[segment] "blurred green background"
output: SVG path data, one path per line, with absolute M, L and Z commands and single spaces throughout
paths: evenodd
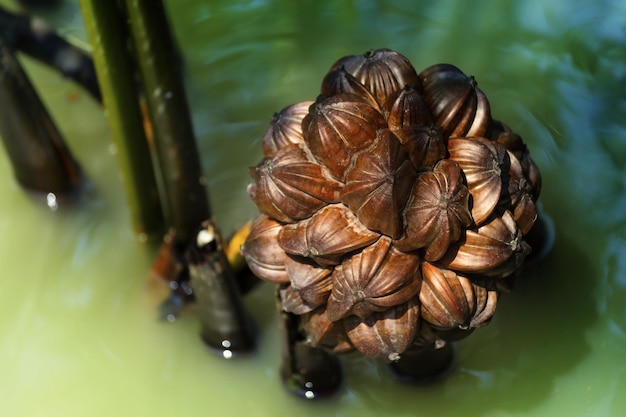
M 6 156 L 0 152 L 0 416 L 301 416 L 462 415 L 467 416 L 623 416 L 626 409 L 626 205 L 626 5 L 618 0 L 500 2 L 496 0 L 419 2 L 409 1 L 246 1 L 170 0 L 165 2 L 183 54 L 188 95 L 213 207 L 226 234 L 256 213 L 247 196 L 248 168 L 261 158 L 260 141 L 273 113 L 294 102 L 316 97 L 323 76 L 337 58 L 385 46 L 406 55 L 418 70 L 439 62 L 453 63 L 475 78 L 490 100 L 493 115 L 521 133 L 543 175 L 542 207 L 555 223 L 556 241 L 549 258 L 528 266 L 513 293 L 503 295 L 493 322 L 457 345 L 457 369 L 445 380 L 429 386 L 410 386 L 394 381 L 384 365 L 355 355 L 343 358 L 347 376 L 342 393 L 327 402 L 311 403 L 291 397 L 282 388 L 278 372 L 279 357 L 277 323 L 270 285 L 261 285 L 245 299 L 259 326 L 259 347 L 256 354 L 228 362 L 207 352 L 197 337 L 197 320 L 189 312 L 173 324 L 158 321 L 156 310 L 162 295 L 146 277 L 155 249 L 139 242 L 131 230 L 104 112 L 86 93 L 50 70 L 26 58 L 21 59 L 93 185 L 82 205 L 50 211 L 41 197 L 26 194 L 15 184 Z M 66 0 L 61 8 L 43 16 L 63 34 L 79 40 L 85 38 L 77 2 Z

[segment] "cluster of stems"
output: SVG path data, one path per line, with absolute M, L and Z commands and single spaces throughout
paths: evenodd
M 254 342 L 251 322 L 244 310 L 233 272 L 225 254 L 220 234 L 212 218 L 180 69 L 180 57 L 172 36 L 162 1 L 135 1 L 81 0 L 80 4 L 92 49 L 91 55 L 60 37 L 40 19 L 23 14 L 15 14 L 0 8 L 0 105 L 3 109 L 0 119 L 0 134 L 17 180 L 24 188 L 43 193 L 56 201 L 57 196 L 80 195 L 84 181 L 83 172 L 18 60 L 17 53 L 25 53 L 51 67 L 81 86 L 105 108 L 112 134 L 134 231 L 142 238 L 166 237 L 164 246 L 177 266 L 167 279 L 185 282 L 185 287 L 197 301 L 203 340 L 211 347 L 230 355 L 252 349 Z
M 178 53 L 162 2 L 153 0 L 119 0 L 113 4 L 107 0 L 80 0 L 81 6 L 106 109 L 117 151 L 135 230 L 149 235 L 167 230 L 166 246 L 170 257 L 180 266 L 172 269 L 176 275 L 168 278 L 175 282 L 187 281 L 196 301 L 202 338 L 208 346 L 223 353 L 225 357 L 252 349 L 254 345 L 252 328 L 233 278 L 233 272 L 225 254 L 221 236 L 212 216 L 185 92 Z

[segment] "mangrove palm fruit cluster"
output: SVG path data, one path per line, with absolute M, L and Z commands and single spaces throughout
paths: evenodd
M 407 349 L 437 346 L 460 339 L 489 322 L 495 310 L 499 292 L 520 267 L 531 249 L 524 239 L 537 218 L 535 205 L 541 185 L 539 172 L 520 136 L 503 123 L 492 119 L 489 102 L 472 77 L 448 63 L 432 66 L 418 74 L 405 56 L 386 48 L 343 58 L 335 63 L 323 80 L 317 100 L 296 103 L 275 114 L 262 142 L 264 159 L 250 170 L 254 181 L 247 190 L 260 212 L 242 249 L 252 271 L 262 279 L 278 284 L 281 308 L 300 317 L 301 330 L 308 344 L 342 354 L 355 349 L 368 356 L 395 360 Z

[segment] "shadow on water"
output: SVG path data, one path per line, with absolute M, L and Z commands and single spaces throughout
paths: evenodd
M 458 344 L 456 369 L 447 379 L 431 386 L 410 386 L 394 381 L 384 365 L 353 357 L 346 360 L 349 390 L 340 401 L 363 403 L 367 409 L 394 410 L 401 415 L 412 410 L 435 411 L 443 405 L 450 415 L 462 412 L 466 415 L 483 415 L 500 410 L 519 412 L 532 410 L 555 393 L 555 380 L 567 374 L 589 354 L 590 348 L 584 334 L 598 319 L 593 296 L 595 283 L 593 278 L 601 273 L 593 267 L 588 256 L 572 242 L 559 236 L 551 253 L 547 258 L 528 267 L 518 279 L 518 284 L 513 292 L 502 296 L 495 319 L 487 328 L 478 331 L 465 341 Z
M 466 395 L 465 401 L 472 402 L 486 410 L 502 409 L 520 411 L 531 409 L 555 393 L 555 380 L 565 375 L 581 362 L 591 350 L 584 334 L 597 322 L 596 304 L 593 295 L 596 284 L 594 277 L 599 277 L 600 271 L 596 270 L 587 254 L 561 234 L 557 239 L 552 254 L 548 259 L 531 266 L 524 271 L 514 292 L 504 296 L 499 311 L 498 331 L 488 343 L 494 354 L 486 356 L 496 358 L 499 363 L 493 363 L 493 377 L 484 382 L 469 363 L 466 369 L 461 362 L 461 372 L 474 376 L 479 389 Z M 484 394 L 495 400 L 491 403 L 484 403 Z M 489 371 L 488 367 L 479 371 Z

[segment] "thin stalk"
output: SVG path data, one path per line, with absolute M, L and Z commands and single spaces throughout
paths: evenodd
M 0 7 L 0 26 L 8 36 L 12 38 L 13 45 L 20 51 L 55 69 L 84 88 L 99 102 L 102 100 L 93 62 L 90 56 L 84 51 L 71 44 L 57 34 L 40 18 L 18 14 L 14 14 Z
M 23 69 L 0 33 L 0 110 L 0 134 L 13 168 L 14 174 L 19 183 L 26 188 L 36 191 L 63 195 L 78 189 L 82 181 L 82 171 L 66 145 L 60 133 Z
M 18 3 L 22 6 L 26 8 L 33 9 L 50 9 L 59 6 L 63 0 L 18 0 Z
M 180 242 L 189 242 L 200 224 L 211 217 L 210 209 L 194 134 L 176 51 L 163 6 L 161 0 L 124 0 L 143 88 L 154 130 L 154 144 L 162 189 L 162 198 L 167 224 L 176 230 L 175 239 Z
M 136 72 L 128 50 L 125 20 L 114 3 L 109 0 L 79 0 L 87 33 L 93 48 L 93 58 L 113 139 L 117 149 L 117 156 L 124 185 L 134 231 L 151 235 L 164 231 L 164 222 L 159 195 L 148 143 L 142 122 L 142 116 L 137 95 Z

